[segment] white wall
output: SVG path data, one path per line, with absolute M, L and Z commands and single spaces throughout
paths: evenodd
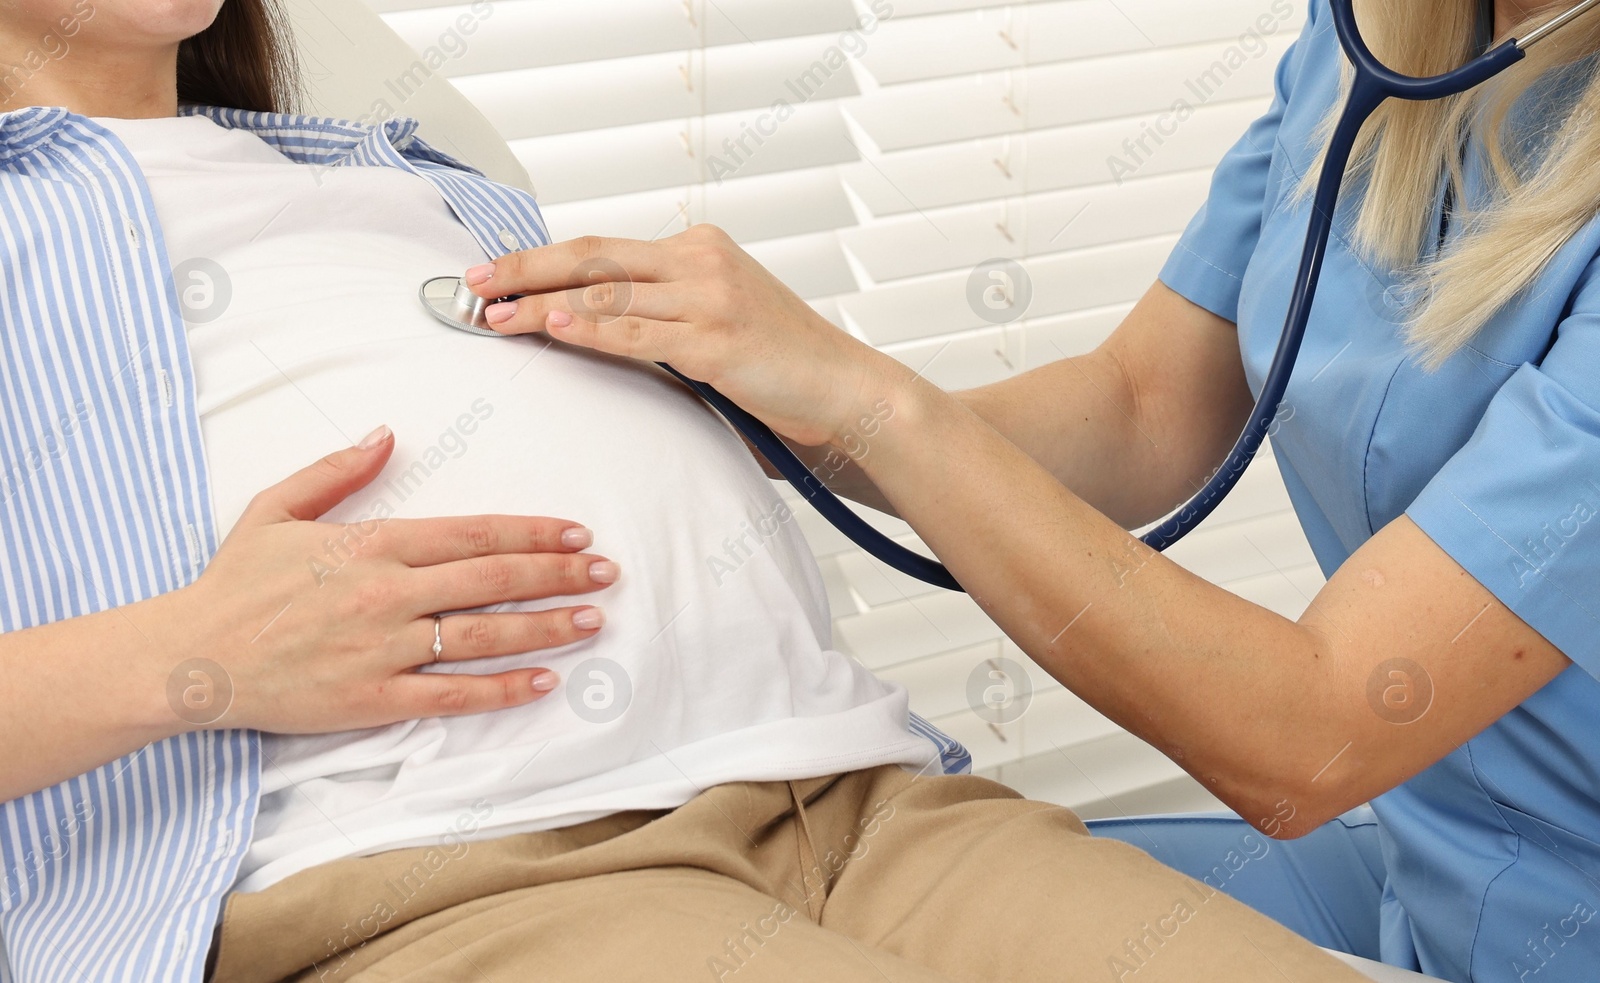
M 1269 101 L 1273 66 L 1303 22 L 1304 3 L 1284 0 L 897 0 L 562 0 L 496 0 L 478 35 L 453 44 L 439 69 L 487 113 L 530 172 L 554 235 L 664 236 L 700 220 L 721 223 L 830 319 L 953 389 L 988 383 L 1097 345 L 1149 284 L 1205 192 L 1211 166 Z M 990 726 L 968 707 L 968 677 L 997 658 L 1027 661 L 968 598 L 932 589 L 876 565 L 808 510 L 799 510 L 834 604 L 837 646 L 911 690 L 914 707 L 969 746 L 982 773 L 1092 816 L 1217 807 L 1195 781 L 1028 665 L 1035 696 L 1019 720 Z M 1170 555 L 1190 570 L 1287 616 L 1298 616 L 1322 582 L 1269 457 L 1250 470 L 1232 500 Z M 1017 260 L 1033 290 L 1025 319 L 994 326 L 967 299 L 974 267 L 997 256 Z M 415 0 L 369 0 L 417 50 L 438 49 L 466 5 L 437 7 Z M 881 527 L 915 544 L 905 524 L 879 516 Z

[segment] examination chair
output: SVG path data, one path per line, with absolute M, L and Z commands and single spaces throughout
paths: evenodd
M 418 135 L 437 148 L 473 166 L 499 182 L 533 191 L 528 173 L 486 117 L 441 74 L 417 69 L 418 55 L 361 0 L 286 0 L 284 7 L 291 20 L 307 86 L 305 112 L 376 123 L 387 113 L 414 118 L 420 123 Z M 913 729 L 939 746 L 946 772 L 970 771 L 971 759 L 960 745 L 920 719 L 913 719 Z M 1342 954 L 1333 953 L 1380 983 L 1401 983 L 1429 978 Z M 404 78 L 409 94 L 401 100 L 391 82 Z M 575 230 L 555 230 L 558 237 Z

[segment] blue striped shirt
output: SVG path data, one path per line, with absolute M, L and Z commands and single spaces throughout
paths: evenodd
M 0 631 L 11 631 L 122 606 L 181 588 L 195 580 L 218 546 L 182 312 L 152 199 L 137 163 L 113 132 L 59 107 L 31 107 L 0 115 L 0 204 L 4 255 L 0 355 Z M 254 731 L 195 731 L 162 741 L 55 787 L 0 805 L 0 982 L 200 980 L 218 912 L 251 837 L 260 786 L 260 743 Z M 497 183 L 417 139 L 415 120 L 397 117 L 376 125 L 185 105 L 182 114 L 203 113 L 225 127 L 247 128 L 297 164 L 398 167 L 430 182 L 491 257 L 550 242 L 533 196 Z M 918 718 L 912 730 L 938 744 L 946 771 L 965 771 L 971 763 L 961 746 Z

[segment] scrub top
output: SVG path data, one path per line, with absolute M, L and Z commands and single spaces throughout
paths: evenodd
M 1403 350 L 1404 313 L 1396 276 L 1349 249 L 1359 185 L 1342 205 L 1309 328 L 1273 443 L 1285 484 L 1321 568 L 1329 576 L 1367 539 L 1403 513 L 1523 620 L 1568 656 L 1574 664 L 1526 702 L 1435 765 L 1375 801 L 1388 871 L 1380 918 L 1383 960 L 1451 980 L 1600 981 L 1600 520 L 1600 222 L 1592 222 L 1557 254 L 1538 283 L 1436 372 L 1427 374 Z M 1275 103 L 1227 155 L 1215 175 L 1210 195 L 1161 273 L 1161 281 L 1189 300 L 1237 324 L 1247 379 L 1258 396 L 1282 329 L 1311 207 L 1293 191 L 1317 156 L 1316 128 L 1339 98 L 1340 51 L 1327 0 L 1313 0 L 1310 21 L 1277 71 Z M 1481 200 L 1481 160 L 1468 145 L 1468 198 Z M 1547 113 L 1552 99 L 1535 97 L 1518 109 Z M 1443 219 L 1443 181 L 1435 209 Z

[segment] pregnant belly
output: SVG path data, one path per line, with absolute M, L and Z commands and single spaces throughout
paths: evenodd
M 256 890 L 306 867 L 344 856 L 465 835 L 462 818 L 479 834 L 560 826 L 620 810 L 675 807 L 713 783 L 801 778 L 890 763 L 927 767 L 931 747 L 906 732 L 906 695 L 829 647 L 830 624 L 819 573 L 795 525 L 737 437 L 694 396 L 649 367 L 556 347 L 541 338 L 484 338 L 450 331 L 421 311 L 415 293 L 421 280 L 480 261 L 481 251 L 437 202 L 419 204 L 366 168 L 347 173 L 337 214 L 306 207 L 273 213 L 264 232 L 245 242 L 226 228 L 228 248 L 180 250 L 214 257 L 232 279 L 232 301 L 218 319 L 187 326 L 218 531 L 226 534 L 254 494 L 383 423 L 396 431 L 396 450 L 381 476 L 326 517 L 354 523 L 481 513 L 538 514 L 579 521 L 595 530 L 595 550 L 620 563 L 621 581 L 584 601 L 603 604 L 608 622 L 598 636 L 568 647 L 423 670 L 472 673 L 539 664 L 561 673 L 562 686 L 531 706 L 326 735 L 264 737 L 260 812 L 241 874 L 241 890 Z M 338 576 L 337 552 L 306 560 L 315 573 Z M 565 606 L 569 598 L 504 604 L 513 611 Z M 383 216 L 402 228 L 370 229 Z
M 205 416 L 217 502 L 229 526 L 253 492 L 345 441 L 331 438 L 329 420 L 350 435 L 385 421 L 397 432 L 394 457 L 378 479 L 327 516 L 369 529 L 387 519 L 486 513 L 551 515 L 581 522 L 595 530 L 595 551 L 619 561 L 622 581 L 592 599 L 607 610 L 607 627 L 597 637 L 566 648 L 424 669 L 470 673 L 539 664 L 561 672 L 565 683 L 553 696 L 531 705 L 468 718 L 418 721 L 338 737 L 275 738 L 268 752 L 297 780 L 389 765 L 382 780 L 429 798 L 443 770 L 467 763 L 510 774 L 537 753 L 540 761 L 516 780 L 546 788 L 574 782 L 716 735 L 794 716 L 836 711 L 859 703 L 861 679 L 837 653 L 827 651 L 828 614 L 815 566 L 787 511 L 740 441 L 697 399 L 654 369 L 556 346 L 542 339 L 482 339 L 439 329 L 377 344 L 350 344 L 298 359 L 274 357 L 278 368 Z M 500 610 L 533 610 L 570 604 L 570 598 L 498 604 Z M 339 550 L 309 560 L 324 575 L 337 575 Z

